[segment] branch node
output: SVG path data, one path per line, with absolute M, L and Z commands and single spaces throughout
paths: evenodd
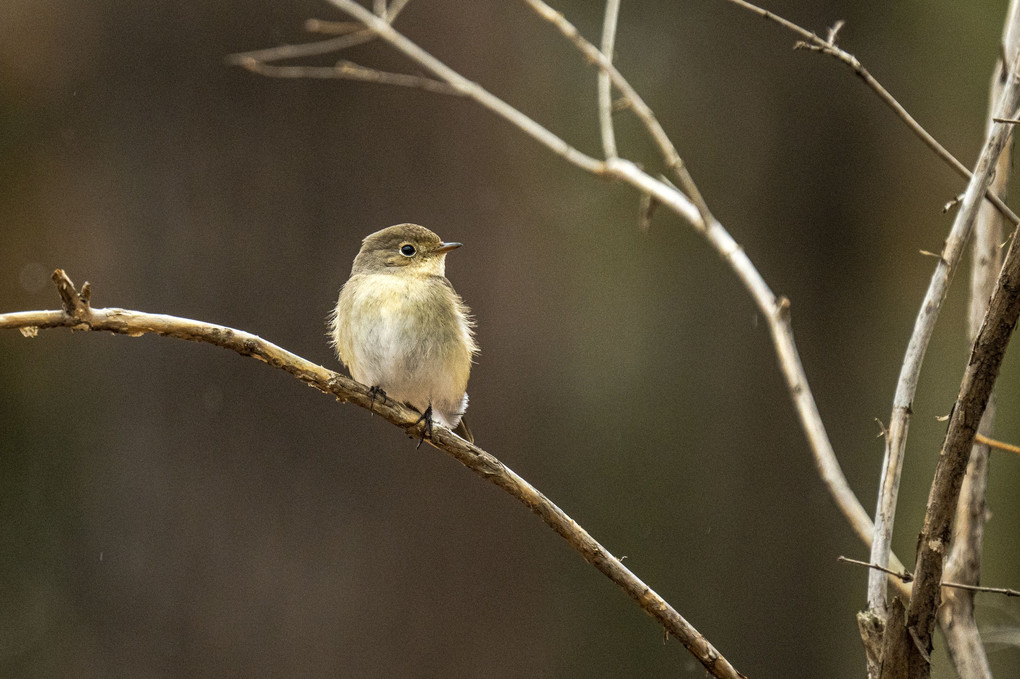
M 777 303 L 776 310 L 779 317 L 785 322 L 789 322 L 791 317 L 791 301 L 785 296 L 780 296 L 776 301 Z
M 641 194 L 639 205 L 638 226 L 641 233 L 646 234 L 650 232 L 651 228 L 651 220 L 656 209 L 659 205 L 660 201 L 649 193 Z

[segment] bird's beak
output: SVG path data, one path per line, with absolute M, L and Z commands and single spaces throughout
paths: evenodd
M 456 242 L 444 242 L 434 251 L 437 253 L 445 253 L 460 247 L 462 246 L 462 243 Z

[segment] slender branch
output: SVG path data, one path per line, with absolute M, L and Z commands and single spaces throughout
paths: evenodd
M 310 33 L 316 33 L 332 35 L 343 35 L 366 30 L 360 23 L 351 21 L 344 22 L 340 22 L 316 19 L 307 19 L 304 24 L 305 30 Z M 371 34 L 373 40 L 375 34 Z
M 896 571 L 877 564 L 850 558 L 843 556 L 839 556 L 836 560 L 841 562 L 864 567 L 882 572 L 894 577 L 906 583 L 912 582 L 913 578 L 912 574 L 908 572 Z
M 311 79 L 344 79 L 386 85 L 390 85 L 414 88 L 441 94 L 463 96 L 461 92 L 442 81 L 408 74 L 387 72 L 365 67 L 348 61 L 340 61 L 334 66 L 281 66 L 270 64 L 251 58 L 237 60 L 234 64 L 252 72 L 269 77 Z
M 264 62 L 300 58 L 332 53 L 372 41 L 375 37 L 374 32 L 367 30 L 361 30 L 356 32 L 318 41 L 293 45 L 285 45 L 233 54 L 226 57 L 226 63 L 232 65 L 245 66 L 249 61 Z
M 598 106 L 601 136 L 605 158 L 612 158 L 618 156 L 612 114 L 612 87 L 610 75 L 605 69 L 600 69 L 598 76 Z M 620 0 L 606 0 L 606 4 L 600 50 L 611 63 L 613 59 L 616 32 L 620 7 Z
M 481 477 L 504 490 L 536 514 L 586 560 L 611 580 L 665 628 L 666 632 L 681 641 L 715 677 L 733 679 L 743 678 L 713 646 L 671 606 L 628 569 L 570 517 L 534 487 L 489 453 L 459 437 L 440 425 L 427 429 L 418 412 L 391 399 L 373 395 L 365 385 L 313 363 L 255 335 L 228 327 L 178 317 L 113 308 L 93 309 L 89 303 L 87 283 L 79 294 L 63 270 L 56 270 L 53 277 L 65 307 L 58 311 L 31 311 L 0 314 L 0 329 L 27 329 L 26 336 L 34 336 L 39 329 L 65 327 L 80 331 L 104 331 L 135 337 L 152 334 L 211 344 L 254 358 L 290 374 L 309 385 L 344 402 L 352 403 L 371 410 L 415 438 L 422 438 L 438 449 L 450 455 Z
M 717 220 L 706 225 L 696 222 L 697 213 L 690 214 L 692 208 L 681 193 L 671 186 L 648 175 L 625 159 L 607 160 L 609 173 L 630 184 L 687 220 L 699 231 L 734 272 L 748 291 L 766 320 L 777 355 L 778 361 L 820 475 L 840 509 L 862 541 L 870 546 L 874 525 L 847 482 L 836 457 L 815 402 L 795 344 L 791 321 L 789 300 L 775 296 L 744 251 Z M 902 563 L 892 554 L 888 566 L 902 570 Z M 904 594 L 909 590 L 903 585 Z
M 1008 597 L 1020 597 L 1020 591 L 1008 588 L 1001 588 L 980 586 L 969 584 L 954 582 L 942 582 L 940 586 L 959 589 L 977 593 L 988 593 L 1004 595 Z
M 950 581 L 942 581 L 940 587 L 966 590 L 971 592 L 1000 594 L 1010 597 L 1020 597 L 1020 591 L 1008 588 L 989 587 Z M 912 582 L 914 578 L 913 574 L 905 572 L 898 572 L 876 564 L 843 556 L 838 556 L 837 561 L 853 565 L 861 566 L 880 571 L 907 582 Z M 970 675 L 964 675 L 969 679 Z
M 884 565 L 891 547 L 895 510 L 912 405 L 924 356 L 944 299 L 971 232 L 984 196 L 992 180 L 997 160 L 1004 149 L 1013 130 L 1011 126 L 994 123 L 964 197 L 919 311 L 900 372 L 891 415 L 875 521 L 875 537 L 872 543 L 871 561 Z M 885 615 L 887 596 L 884 576 L 873 572 L 869 580 L 868 595 L 869 609 L 881 617 Z M 1014 115 L 1020 102 L 1020 83 L 1014 70 L 996 107 L 998 115 Z
M 905 124 L 918 137 L 959 175 L 969 181 L 971 177 L 970 171 L 917 122 L 906 110 L 868 71 L 856 57 L 835 45 L 835 32 L 830 32 L 828 40 L 821 38 L 815 33 L 745 0 L 726 0 L 731 3 L 752 12 L 765 19 L 773 22 L 799 35 L 803 41 L 794 46 L 798 49 L 808 49 L 829 55 L 848 66 Z M 993 192 L 989 190 L 984 195 L 1014 225 L 1020 224 L 1020 218 Z

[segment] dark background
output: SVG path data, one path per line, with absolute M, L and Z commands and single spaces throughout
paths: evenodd
M 860 677 L 865 668 L 853 614 L 865 605 L 866 572 L 835 557 L 868 557 L 816 475 L 761 318 L 732 273 L 690 228 L 660 209 L 647 235 L 638 231 L 636 192 L 586 175 L 465 99 L 352 82 L 272 80 L 224 65 L 229 53 L 306 40 L 304 18 L 341 19 L 325 2 L 4 0 L 0 5 L 0 312 L 58 307 L 48 275 L 57 266 L 94 285 L 93 304 L 180 315 L 248 330 L 330 368 L 338 367 L 325 338 L 325 320 L 364 235 L 394 223 L 413 220 L 466 245 L 448 258 L 448 275 L 476 314 L 482 352 L 472 375 L 470 419 L 479 443 L 540 488 L 680 611 L 749 676 Z M 444 456 L 358 408 L 340 405 L 276 370 L 215 348 L 153 337 L 139 339 L 51 330 L 30 341 L 15 331 L 0 332 L 0 673 L 4 676 L 699 677 L 703 670 L 643 612 L 520 505 Z M 791 51 L 795 36 L 721 0 L 623 2 L 617 64 L 657 112 L 716 213 L 778 293 L 791 297 L 799 350 L 840 461 L 866 509 L 874 505 L 882 447 L 876 418 L 887 422 L 900 361 L 934 262 L 917 251 L 939 250 L 952 220 L 940 210 L 965 184 L 927 149 L 841 64 L 818 54 Z M 998 49 L 1005 2 L 789 2 L 768 7 L 819 32 L 845 18 L 841 40 L 964 164 L 972 165 L 982 140 L 988 83 Z M 522 3 L 415 0 L 396 24 L 423 47 L 588 152 L 598 154 L 594 70 Z M 894 548 L 910 562 L 941 437 L 966 359 L 964 266 L 939 322 L 915 403 Z M 1020 587 L 1016 491 L 1020 459 L 994 454 L 983 584 Z M 1019 441 L 1016 362 L 1009 356 L 1000 385 L 1000 437 Z M 984 631 L 1020 628 L 1020 603 L 979 594 Z M 571 1 L 554 5 L 594 40 L 600 32 L 602 3 Z M 420 72 L 384 45 L 367 45 L 343 56 L 382 69 Z M 621 151 L 653 169 L 658 161 L 637 125 L 620 116 Z M 990 659 L 1001 677 L 1020 673 L 1020 650 L 995 644 Z M 935 662 L 949 676 L 941 646 Z

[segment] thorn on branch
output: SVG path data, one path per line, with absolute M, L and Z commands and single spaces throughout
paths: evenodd
M 777 312 L 780 318 L 789 323 L 791 316 L 791 304 L 790 299 L 784 296 L 780 296 L 777 300 Z
M 63 269 L 56 269 L 52 275 L 52 279 L 62 300 L 62 305 L 65 312 L 72 317 L 82 322 L 87 322 L 91 317 L 90 299 L 91 295 L 91 287 L 88 281 L 84 283 L 80 291 L 75 288 L 74 284 Z

